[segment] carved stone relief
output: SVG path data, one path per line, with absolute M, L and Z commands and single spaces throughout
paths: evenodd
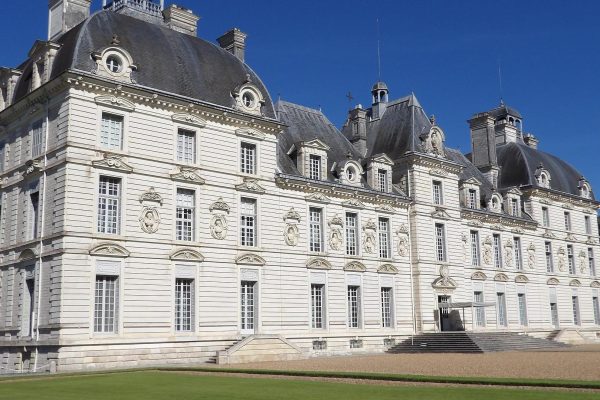
M 483 254 L 483 260 L 485 264 L 490 265 L 492 264 L 492 240 L 490 236 L 487 236 L 485 240 L 484 239 Z
M 448 265 L 440 265 L 439 272 L 439 277 L 435 279 L 433 283 L 432 282 L 432 287 L 436 289 L 449 290 L 454 290 L 457 286 L 456 282 L 450 277 L 450 273 Z
M 301 218 L 299 213 L 295 211 L 293 207 L 284 215 L 283 219 L 286 224 L 283 233 L 286 244 L 290 246 L 295 246 L 298 244 L 299 236 L 299 230 L 298 226 L 300 222 Z
M 340 250 L 342 246 L 343 242 L 343 233 L 342 235 L 343 222 L 341 218 L 336 215 L 328 222 L 330 234 L 329 235 L 329 245 L 332 250 Z
M 469 248 L 468 245 L 469 237 L 464 231 L 461 235 L 461 239 L 463 251 L 463 261 L 466 262 L 467 262 L 468 256 L 468 252 Z
M 564 247 L 560 247 L 558 250 L 557 254 L 558 256 L 558 265 L 559 271 L 564 272 L 566 267 L 566 254 L 565 249 Z
M 408 256 L 409 252 L 409 235 L 408 228 L 405 224 L 401 224 L 396 232 L 397 240 L 397 252 L 399 256 L 404 257 Z
M 140 196 L 139 200 L 142 206 L 142 209 L 138 219 L 141 230 L 149 234 L 152 234 L 157 232 L 159 228 L 161 220 L 159 210 L 159 206 L 162 206 L 162 197 L 157 193 L 153 187 L 151 187 Z
M 528 252 L 528 265 L 530 269 L 535 269 L 536 261 L 536 248 L 534 244 L 532 243 L 531 242 L 527 250 Z
M 583 250 L 582 249 L 579 253 L 579 267 L 582 274 L 584 274 L 585 273 L 587 268 L 586 263 L 587 253 Z
M 222 198 L 220 198 L 212 204 L 209 209 L 213 215 L 211 219 L 210 226 L 211 236 L 218 240 L 223 240 L 226 238 L 228 231 L 228 226 L 227 215 L 230 211 L 230 207 L 224 201 Z
M 514 246 L 513 241 L 509 239 L 509 240 L 506 241 L 504 248 L 505 258 L 504 256 L 505 266 L 508 268 L 512 266 L 513 265 L 514 251 Z
M 363 247 L 365 252 L 371 254 L 375 252 L 376 248 L 376 236 L 375 238 L 376 230 L 376 226 L 373 220 L 369 220 L 363 227 Z

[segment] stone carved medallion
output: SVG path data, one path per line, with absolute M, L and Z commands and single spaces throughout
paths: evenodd
M 463 261 L 466 262 L 468 258 L 468 252 L 469 248 L 468 245 L 469 237 L 464 231 L 461 235 L 461 239 L 463 251 Z
M 449 290 L 454 290 L 457 286 L 456 282 L 450 277 L 450 273 L 448 265 L 440 265 L 439 270 L 439 277 L 434 280 L 431 286 L 436 289 Z
M 530 269 L 535 269 L 536 259 L 536 253 L 535 255 L 536 248 L 534 244 L 532 243 L 531 242 L 527 250 L 528 252 L 528 265 Z
M 222 198 L 220 198 L 210 205 L 209 209 L 213 215 L 211 219 L 210 226 L 211 236 L 218 240 L 223 240 L 226 238 L 228 231 L 228 226 L 227 215 L 230 211 L 230 207 L 224 202 Z
M 505 243 L 504 249 L 505 257 L 504 256 L 505 266 L 508 268 L 512 266 L 513 264 L 514 252 L 514 248 L 513 250 L 514 245 L 512 240 L 507 240 Z
M 582 274 L 585 273 L 587 268 L 586 263 L 587 253 L 583 250 L 582 249 L 579 253 L 579 267 Z
M 396 232 L 397 240 L 398 240 L 397 245 L 397 252 L 399 256 L 404 257 L 408 256 L 409 250 L 409 244 L 408 240 L 409 238 L 409 234 L 408 229 L 406 225 L 402 224 Z
M 565 249 L 564 247 L 560 247 L 558 250 L 557 254 L 558 256 L 558 265 L 559 271 L 564 272 L 566 267 L 566 254 Z
M 483 254 L 483 260 L 485 264 L 490 265 L 492 264 L 492 240 L 490 236 L 487 236 L 485 240 L 484 239 Z
M 149 234 L 152 234 L 157 232 L 159 228 L 161 220 L 159 210 L 159 206 L 162 206 L 162 197 L 157 193 L 153 187 L 151 187 L 140 196 L 139 200 L 142 205 L 142 209 L 138 219 L 141 230 Z
M 363 227 L 363 233 L 364 231 L 363 240 L 363 247 L 365 252 L 371 254 L 375 252 L 376 248 L 376 236 L 375 238 L 376 230 L 376 226 L 373 220 L 369 220 Z
M 284 228 L 283 236 L 285 241 L 288 246 L 295 246 L 298 244 L 299 236 L 299 230 L 298 226 L 300 222 L 301 218 L 299 213 L 295 211 L 293 207 L 284 215 L 283 219 L 286 224 Z
M 341 218 L 337 216 L 332 217 L 328 223 L 330 229 L 329 240 L 329 245 L 332 250 L 340 250 L 342 246 L 343 242 L 343 233 L 342 235 L 343 222 Z

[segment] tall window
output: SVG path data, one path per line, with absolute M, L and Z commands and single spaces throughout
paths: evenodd
M 94 328 L 94 332 L 103 333 L 112 333 L 116 332 L 117 320 L 117 308 L 118 304 L 117 300 L 118 296 L 118 278 L 115 276 L 106 276 L 96 275 L 95 290 Z
M 551 242 L 545 242 L 545 256 L 546 262 L 547 272 L 551 273 L 554 272 L 553 258 L 552 255 L 552 247 Z
M 592 233 L 591 220 L 589 216 L 584 216 L 585 230 L 586 234 L 591 235 Z
M 257 246 L 257 213 L 256 200 L 248 198 L 241 198 L 241 246 Z
M 564 218 L 565 230 L 570 231 L 571 231 L 571 217 L 570 212 L 564 212 Z
M 501 242 L 501 238 L 499 234 L 493 234 L 493 254 L 494 266 L 497 268 L 502 268 L 502 255 Z
M 35 158 L 42 154 L 43 136 L 43 125 L 41 120 L 34 123 L 32 127 L 31 148 L 31 154 L 32 158 Z
M 472 265 L 476 266 L 480 266 L 480 250 L 479 235 L 478 231 L 471 231 L 470 233 L 471 247 L 471 253 Z
M 588 260 L 588 264 L 590 275 L 591 276 L 596 276 L 596 270 L 594 256 L 593 248 L 588 248 L 587 250 Z
M 515 265 L 517 270 L 523 270 L 523 261 L 522 254 L 521 241 L 519 237 L 514 237 L 513 239 L 514 249 L 514 253 Z
M 392 295 L 392 287 L 381 287 L 381 296 L 382 328 L 392 328 L 392 306 L 393 302 Z
M 525 293 L 518 293 L 518 301 L 519 313 L 520 325 L 523 326 L 527 326 L 528 324 L 527 307 L 526 297 Z
M 5 158 L 6 146 L 4 143 L 0 143 L 0 172 L 2 172 L 4 171 L 5 163 Z
M 435 224 L 435 228 L 436 250 L 436 260 L 442 262 L 446 261 L 446 245 L 445 232 L 445 228 L 443 224 Z
M 193 299 L 193 279 L 175 279 L 175 330 L 179 332 L 188 332 L 193 330 L 193 306 L 194 308 Z
M 378 218 L 379 230 L 379 253 L 380 257 L 386 259 L 391 258 L 391 254 L 390 227 L 389 218 Z
M 514 198 L 510 200 L 511 208 L 511 215 L 514 216 L 519 216 L 519 200 Z
M 322 209 L 314 207 L 310 207 L 309 212 L 309 250 L 312 252 L 323 252 L 323 226 Z
M 594 321 L 595 325 L 600 325 L 600 301 L 597 293 L 592 297 L 593 307 L 594 317 Z
M 358 255 L 358 219 L 357 214 L 353 213 L 346 213 L 346 255 Z
M 504 327 L 508 326 L 507 318 L 506 301 L 505 297 L 505 293 L 501 292 L 497 292 L 497 303 L 496 308 L 497 306 L 498 321 L 498 325 Z
M 557 303 L 556 288 L 552 287 L 550 288 L 549 289 L 549 294 L 550 304 L 549 302 L 551 317 L 551 321 L 552 325 L 556 330 L 559 326 L 558 307 Z
M 481 306 L 477 306 L 476 308 L 475 306 L 475 318 L 476 326 L 479 327 L 484 327 L 485 325 L 485 308 Z M 474 291 L 474 302 L 479 303 L 484 303 L 484 296 L 483 291 Z
M 567 245 L 567 256 L 568 260 L 569 274 L 573 275 L 576 274 L 576 269 L 574 257 L 574 253 L 573 246 L 571 245 Z
M 547 207 L 542 207 L 542 219 L 543 227 L 550 227 L 550 224 L 549 211 Z
M 388 171 L 384 169 L 378 169 L 377 176 L 377 182 L 379 191 L 384 192 L 388 192 Z
M 119 234 L 120 206 L 121 179 L 112 177 L 101 176 L 99 182 L 98 213 L 98 232 L 108 234 Z
M 360 294 L 360 286 L 351 286 L 353 285 L 347 287 L 348 307 L 348 327 L 353 328 L 360 328 L 360 301 L 361 303 Z
M 315 180 L 320 180 L 322 177 L 321 171 L 321 167 L 322 161 L 321 156 L 312 154 L 310 154 L 309 157 L 309 178 Z
M 474 189 L 469 189 L 468 192 L 467 207 L 471 209 L 477 209 L 477 191 Z
M 241 172 L 247 174 L 256 174 L 256 145 L 244 142 L 242 142 L 240 151 L 241 151 L 240 155 L 241 159 Z
M 439 205 L 443 204 L 443 200 L 442 183 L 441 181 L 433 181 L 432 184 L 432 199 L 434 204 Z
M 33 332 L 34 320 L 33 322 L 34 313 L 35 295 L 34 297 L 35 289 L 35 279 L 26 279 L 24 288 L 23 293 L 23 302 L 22 309 L 23 311 L 21 317 L 21 335 L 31 337 L 33 336 Z
M 115 115 L 107 113 L 102 113 L 100 141 L 101 146 L 108 149 L 118 150 L 122 150 L 124 120 L 123 116 Z
M 312 321 L 312 328 L 316 329 L 320 329 L 324 328 L 324 296 L 325 286 L 322 284 L 311 284 L 311 299 Z
M 572 301 L 573 317 L 573 321 L 574 325 L 581 325 L 580 313 L 578 296 L 576 295 L 572 295 Z
M 189 241 L 194 241 L 195 204 L 195 194 L 193 190 L 183 189 L 177 189 L 176 208 L 176 240 Z
M 33 239 L 38 237 L 38 231 L 39 209 L 39 192 L 38 191 L 30 193 L 30 203 L 28 219 L 29 219 L 29 230 L 28 239 Z
M 182 163 L 189 164 L 194 164 L 196 161 L 196 132 L 182 129 L 179 129 L 177 133 L 177 161 Z

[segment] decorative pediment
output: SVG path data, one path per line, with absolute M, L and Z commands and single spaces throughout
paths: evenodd
M 328 223 L 329 226 L 335 225 L 340 227 L 343 226 L 343 219 L 337 215 L 336 215 L 330 219 Z
M 106 243 L 102 243 L 92 248 L 89 252 L 90 255 L 95 256 L 123 257 L 129 257 L 130 253 L 127 249 L 117 243 L 107 242 Z
M 254 265 L 261 266 L 266 264 L 266 261 L 260 256 L 256 254 L 250 253 L 246 253 L 236 258 L 235 262 L 237 263 L 235 264 Z
M 579 287 L 581 286 L 581 282 L 577 279 L 572 279 L 569 284 L 570 286 Z
M 140 195 L 139 202 L 142 203 L 150 202 L 151 203 L 157 203 L 161 205 L 162 207 L 163 201 L 163 200 L 161 196 L 155 191 L 154 187 L 150 187 L 147 191 Z
M 559 280 L 556 278 L 552 277 L 547 280 L 547 285 L 551 285 L 555 286 L 560 284 Z
M 550 205 L 553 203 L 549 200 L 544 198 L 541 198 L 539 201 L 540 203 L 548 205 Z
M 444 290 L 453 290 L 457 288 L 457 284 L 456 284 L 455 280 L 450 277 L 449 267 L 446 265 L 441 265 L 439 271 L 439 277 L 435 279 L 432 283 L 432 287 L 435 289 Z
M 577 241 L 576 237 L 571 233 L 567 233 L 566 238 L 565 236 L 565 240 L 570 241 Z
M 391 274 L 396 274 L 399 272 L 398 268 L 393 265 L 388 263 L 389 264 L 384 264 L 378 267 L 377 271 L 378 273 Z
M 373 219 L 369 219 L 364 225 L 363 223 L 363 228 L 362 226 L 363 231 L 369 230 L 373 230 L 373 231 L 377 230 L 377 226 Z
M 265 135 L 265 134 L 257 130 L 248 128 L 240 128 L 235 131 L 236 135 L 246 137 L 257 140 L 264 140 L 266 136 Z
M 515 276 L 515 282 L 518 283 L 527 283 L 529 282 L 529 278 L 526 276 L 522 274 Z
M 301 220 L 301 217 L 299 213 L 292 207 L 283 217 L 283 220 L 287 222 L 288 221 L 293 220 L 291 221 L 296 221 L 298 224 Z
M 482 272 L 480 271 L 476 271 L 471 275 L 471 279 L 474 280 L 478 280 L 483 281 L 487 280 L 487 276 Z
M 265 189 L 259 184 L 257 179 L 249 178 L 244 178 L 244 181 L 240 184 L 239 184 L 234 187 L 238 190 L 259 193 L 264 193 Z
M 110 153 L 102 153 L 103 159 L 91 161 L 93 166 L 99 168 L 104 168 L 121 171 L 129 173 L 133 171 L 132 167 L 123 161 L 123 157 L 122 156 Z
M 600 282 L 595 280 L 591 282 L 590 287 L 595 288 L 600 288 Z
M 230 208 L 228 204 L 224 201 L 222 197 L 221 196 L 218 200 L 211 204 L 210 208 L 209 206 L 209 211 L 215 211 L 213 210 L 222 211 L 228 213 L 230 212 Z
M 593 238 L 592 236 L 589 236 L 587 240 L 586 239 L 586 244 L 592 244 L 590 245 L 596 244 L 596 242 Z
M 499 273 L 494 276 L 494 281 L 501 282 L 508 282 L 509 280 L 508 276 L 505 274 L 503 273 Z
M 562 208 L 570 210 L 574 210 L 572 209 L 574 208 L 572 204 L 566 203 L 562 205 Z
M 448 213 L 444 209 L 440 207 L 436 207 L 435 212 L 434 210 L 431 214 L 432 218 L 441 219 L 450 219 L 450 217 Z
M 342 206 L 355 208 L 359 208 L 361 209 L 365 208 L 365 204 L 360 201 L 360 200 L 355 199 L 352 199 L 342 202 Z
M 190 182 L 197 184 L 204 184 L 205 180 L 201 177 L 200 177 L 195 168 L 185 167 L 178 167 L 176 171 L 170 174 L 171 179 L 179 181 Z
M 352 261 L 345 265 L 343 269 L 345 271 L 361 272 L 365 272 L 367 270 L 366 269 L 365 265 L 360 262 L 356 261 Z
M 400 225 L 397 230 L 397 234 L 403 234 L 407 235 L 409 234 L 409 230 L 407 225 L 402 223 Z
M 331 149 L 330 148 L 329 146 L 319 139 L 315 138 L 315 139 L 308 141 L 301 142 L 300 145 L 304 147 L 308 147 L 315 148 L 321 150 L 327 151 Z
M 33 260 L 37 258 L 38 256 L 37 252 L 33 249 L 24 249 L 19 255 L 17 259 L 20 261 Z
M 304 197 L 306 201 L 317 202 L 326 203 L 330 203 L 331 200 L 325 195 L 317 192 L 318 193 L 312 193 Z
M 481 182 L 475 178 L 473 177 L 472 177 L 468 179 L 463 181 L 462 184 L 465 185 L 469 185 L 480 186 L 481 184 Z
M 182 124 L 191 125 L 199 128 L 203 128 L 207 126 L 207 121 L 197 116 L 187 113 L 176 113 L 171 116 L 173 122 Z
M 433 176 L 444 177 L 446 177 L 450 174 L 446 171 L 441 169 L 434 168 L 429 170 L 429 174 Z
M 23 171 L 22 176 L 24 177 L 33 174 L 42 170 L 42 164 L 40 160 L 38 159 L 33 159 L 35 160 L 30 160 L 26 162 Z
M 556 237 L 550 230 L 546 229 L 543 235 L 541 235 L 545 238 L 554 239 L 556 239 Z
M 492 230 L 498 231 L 502 231 L 504 230 L 504 226 L 500 224 L 493 224 L 495 225 L 491 225 L 490 228 Z
M 371 162 L 374 162 L 389 165 L 391 166 L 395 164 L 394 163 L 392 159 L 386 154 L 385 153 L 381 153 L 371 157 Z
M 134 103 L 126 99 L 120 97 L 108 95 L 104 95 L 95 97 L 96 104 L 124 110 L 132 113 L 135 109 Z
M 328 270 L 332 268 L 331 264 L 326 260 L 323 258 L 318 258 L 320 257 L 316 258 L 312 258 L 307 261 L 306 266 L 307 268 L 312 269 L 319 269 Z
M 384 204 L 374 209 L 378 212 L 389 213 L 394 213 L 395 211 L 394 207 L 388 204 Z
M 204 256 L 199 252 L 193 249 L 187 248 L 183 248 L 174 251 L 170 256 L 170 259 L 176 261 L 185 261 L 200 262 L 204 261 Z
M 521 196 L 522 194 L 522 192 L 518 189 L 515 187 L 513 187 L 506 191 L 506 194 L 508 194 L 516 196 Z
M 512 233 L 519 234 L 523 234 L 524 232 L 524 230 L 520 228 L 515 228 L 511 230 Z

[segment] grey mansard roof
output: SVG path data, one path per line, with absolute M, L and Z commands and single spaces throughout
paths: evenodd
M 62 45 L 57 55 L 51 74 L 51 80 L 67 70 L 83 71 L 91 74 L 97 67 L 91 56 L 93 52 L 110 45 L 113 35 L 118 35 L 120 47 L 128 51 L 138 69 L 132 73 L 132 77 L 137 85 L 191 98 L 220 106 L 231 108 L 233 104 L 231 92 L 249 77 L 262 93 L 265 99 L 263 110 L 265 117 L 275 118 L 273 105 L 266 88 L 252 69 L 227 51 L 211 43 L 196 37 L 180 33 L 168 28 L 104 9 L 92 15 L 82 23 L 62 36 L 58 41 Z M 20 79 L 16 92 L 15 101 L 25 96 L 28 90 L 26 86 L 27 79 Z M 23 78 L 31 74 L 31 61 L 27 60 L 23 65 Z

